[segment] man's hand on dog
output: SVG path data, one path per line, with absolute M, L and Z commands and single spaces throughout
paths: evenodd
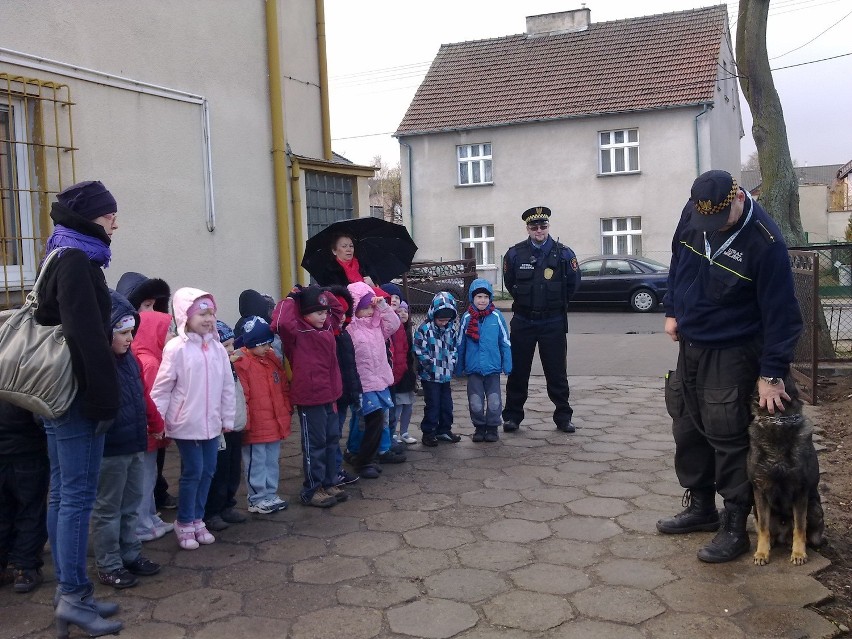
M 762 379 L 758 379 L 759 404 L 760 408 L 765 409 L 771 414 L 775 413 L 776 408 L 781 412 L 785 408 L 782 400 L 791 401 L 790 396 L 786 393 L 783 379 L 774 385 L 770 384 Z

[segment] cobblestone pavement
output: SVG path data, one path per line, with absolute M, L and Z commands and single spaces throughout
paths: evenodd
M 655 520 L 680 510 L 681 491 L 672 469 L 673 445 L 659 377 L 570 377 L 577 434 L 566 435 L 554 430 L 542 377 L 534 379 L 527 416 L 518 434 L 502 434 L 499 444 L 472 444 L 463 381 L 454 382 L 456 430 L 466 436 L 462 442 L 429 449 L 412 444 L 405 464 L 387 465 L 380 480 L 362 480 L 349 490 L 353 498 L 326 511 L 297 504 L 300 470 L 298 433 L 288 440 L 282 452 L 282 488 L 291 508 L 273 515 L 251 515 L 251 521 L 219 533 L 217 543 L 192 552 L 180 551 L 172 535 L 145 545 L 145 554 L 165 567 L 158 576 L 140 579 L 140 586 L 119 592 L 98 584 L 97 595 L 121 603 L 122 639 L 230 639 L 234 637 L 309 639 L 405 638 L 604 639 L 683 637 L 767 638 L 835 636 L 835 627 L 807 607 L 831 595 L 811 576 L 828 562 L 813 551 L 805 567 L 791 566 L 785 548 L 773 549 L 770 566 L 754 567 L 749 555 L 723 566 L 703 564 L 694 555 L 713 533 L 663 537 L 655 532 Z M 31 595 L 15 595 L 7 585 L 0 594 L 0 638 L 51 636 L 53 575 L 48 571 L 48 583 Z M 171 449 L 167 475 L 177 475 L 177 452 Z

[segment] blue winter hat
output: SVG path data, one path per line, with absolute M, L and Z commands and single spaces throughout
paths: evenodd
M 243 347 L 252 348 L 273 342 L 274 336 L 267 322 L 262 318 L 258 316 L 250 316 L 243 325 L 244 333 L 235 340 L 235 348 Z
M 85 181 L 70 186 L 59 193 L 56 197 L 57 201 L 61 204 L 87 220 L 93 220 L 104 215 L 117 212 L 117 203 L 110 191 L 99 181 Z
M 382 284 L 380 288 L 388 294 L 392 296 L 395 295 L 400 298 L 401 301 L 405 299 L 402 292 L 401 288 L 396 284 L 392 282 L 387 282 L 389 283 Z
M 230 339 L 236 338 L 234 332 L 232 328 L 221 320 L 217 320 L 216 325 L 219 336 L 220 342 L 224 342 Z

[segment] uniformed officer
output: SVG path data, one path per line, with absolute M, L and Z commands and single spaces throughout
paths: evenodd
M 559 430 L 568 433 L 575 432 L 569 400 L 570 391 L 567 376 L 567 304 L 579 285 L 580 274 L 576 256 L 570 248 L 552 239 L 549 234 L 550 209 L 542 205 L 525 210 L 521 216 L 525 223 L 529 238 L 509 248 L 503 263 L 504 282 L 513 299 L 510 332 L 513 369 L 507 380 L 505 406 L 502 414 L 504 432 L 517 431 L 524 417 L 524 405 L 528 397 L 528 385 L 536 344 L 546 379 L 548 396 L 555 405 L 553 420 Z
M 673 422 L 676 474 L 685 491 L 685 511 L 657 522 L 658 531 L 671 534 L 719 530 L 714 539 L 697 553 L 700 560 L 713 563 L 729 562 L 750 549 L 746 520 L 752 504 L 752 489 L 747 475 L 748 427 L 752 418 L 750 402 L 757 381 L 760 405 L 772 413 L 790 399 L 784 383 L 803 324 L 795 294 L 788 252 L 778 227 L 758 203 L 726 171 L 710 170 L 696 179 L 674 235 L 665 307 L 665 332 L 680 345 L 677 368 L 666 377 L 665 400 Z M 726 515 L 722 527 L 715 505 L 715 492 L 723 496 Z

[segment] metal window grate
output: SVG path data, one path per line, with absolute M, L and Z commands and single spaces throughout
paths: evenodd
M 9 308 L 20 304 L 26 292 L 34 282 L 38 265 L 43 256 L 46 239 L 53 228 L 48 214 L 53 196 L 65 186 L 75 182 L 74 147 L 70 90 L 67 85 L 6 73 L 0 74 L 0 308 Z

